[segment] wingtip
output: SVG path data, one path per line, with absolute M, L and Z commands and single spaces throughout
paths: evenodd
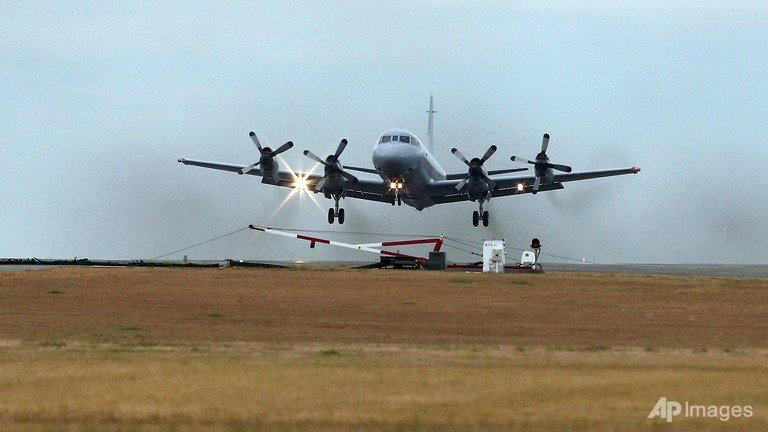
M 639 173 L 641 170 L 641 168 L 637 167 L 633 167 L 632 169 L 634 173 Z

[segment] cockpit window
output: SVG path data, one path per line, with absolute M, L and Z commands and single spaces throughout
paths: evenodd
M 388 143 L 398 143 L 396 142 L 411 144 L 417 146 L 421 144 L 416 137 L 409 135 L 383 135 L 380 139 L 379 144 Z

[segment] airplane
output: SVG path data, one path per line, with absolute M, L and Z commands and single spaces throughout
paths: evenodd
M 589 179 L 639 173 L 638 167 L 593 171 L 573 172 L 570 166 L 550 163 L 546 153 L 550 136 L 544 133 L 540 151 L 533 162 L 513 155 L 510 161 L 533 165 L 533 175 L 504 175 L 527 170 L 527 168 L 512 168 L 487 171 L 483 165 L 498 149 L 492 144 L 483 155 L 468 160 L 456 147 L 450 151 L 469 168 L 467 172 L 447 174 L 433 156 L 433 116 L 436 112 L 430 96 L 428 127 L 428 147 L 415 134 L 403 129 L 391 129 L 380 134 L 373 147 L 371 168 L 341 165 L 340 157 L 349 143 L 346 139 L 342 139 L 335 152 L 323 159 L 306 149 L 303 154 L 323 166 L 323 174 L 293 172 L 289 170 L 281 170 L 275 157 L 293 147 L 293 142 L 289 141 L 274 150 L 262 146 L 254 132 L 248 134 L 261 155 L 258 162 L 248 165 L 241 165 L 180 158 L 178 162 L 183 164 L 262 177 L 262 183 L 323 194 L 325 198 L 334 200 L 334 207 L 328 210 L 328 222 L 344 224 L 345 212 L 339 205 L 340 199 L 351 198 L 401 205 L 405 203 L 419 211 L 438 204 L 466 201 L 478 202 L 479 208 L 472 215 L 473 226 L 489 226 L 489 213 L 483 207 L 491 198 L 563 189 L 563 183 Z M 380 178 L 358 178 L 349 171 L 378 175 Z

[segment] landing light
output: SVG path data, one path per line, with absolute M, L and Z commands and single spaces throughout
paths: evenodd
M 400 189 L 404 188 L 403 187 L 403 183 L 399 182 L 390 182 L 389 184 L 389 188 L 393 190 Z
M 307 179 L 304 177 L 296 176 L 295 179 L 294 184 L 294 188 L 306 191 L 308 188 Z
M 521 183 L 520 182 L 517 186 L 518 193 L 519 192 L 523 192 L 524 190 L 524 185 Z

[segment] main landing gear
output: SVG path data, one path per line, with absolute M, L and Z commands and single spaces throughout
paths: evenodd
M 345 213 L 343 208 L 339 208 L 339 204 L 338 199 L 336 199 L 334 208 L 329 209 L 328 214 L 328 220 L 329 224 L 333 224 L 334 220 L 337 219 L 339 224 L 343 224 L 345 219 Z
M 483 226 L 487 227 L 489 223 L 489 215 L 488 211 L 484 211 L 481 217 L 481 215 L 478 211 L 474 211 L 473 214 L 473 226 L 478 228 L 480 220 L 482 220 Z
M 479 211 L 473 211 L 473 226 L 478 228 L 481 219 L 484 227 L 488 227 L 489 223 L 489 215 L 488 211 L 483 211 L 483 201 L 480 201 L 480 206 Z

